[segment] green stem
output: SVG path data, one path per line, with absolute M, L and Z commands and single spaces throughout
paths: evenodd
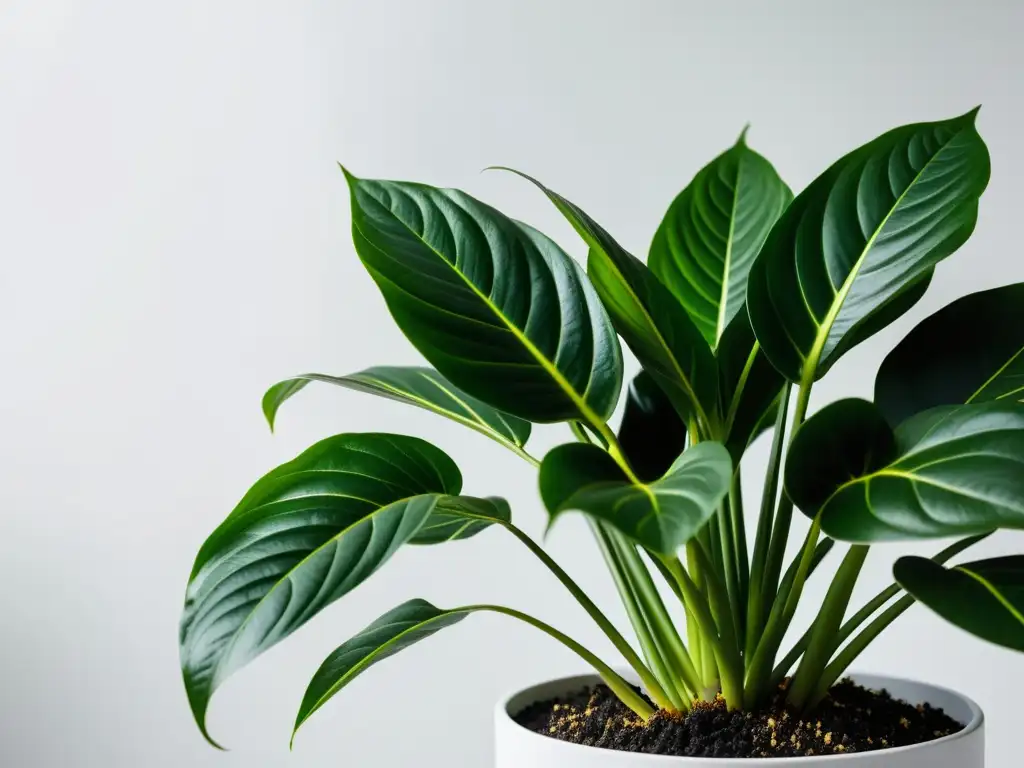
M 788 573 L 775 597 L 764 633 L 757 644 L 753 659 L 748 667 L 745 692 L 747 701 L 753 704 L 760 702 L 770 681 L 774 659 L 790 623 L 805 582 L 818 549 L 817 542 L 820 530 L 820 521 L 815 518 L 805 539 L 799 559 L 790 570 L 793 576 L 791 582 Z
M 899 584 L 893 583 L 877 594 L 860 608 L 856 613 L 839 628 L 835 645 L 838 648 L 866 621 L 901 591 Z M 780 683 L 807 648 L 813 630 L 813 625 L 804 634 L 787 655 L 778 665 L 773 673 L 773 683 Z M 984 534 L 964 538 L 947 547 L 931 558 L 936 564 L 944 564 L 957 555 L 985 538 L 991 534 Z
M 838 646 L 837 634 L 844 617 L 858 577 L 866 559 L 869 549 L 867 545 L 853 545 L 849 549 L 829 588 L 819 614 L 815 620 L 808 648 L 794 676 L 787 695 L 790 705 L 801 711 L 813 693 L 831 656 Z
M 732 524 L 731 504 L 726 500 L 720 505 L 718 513 L 720 523 L 718 531 L 721 556 L 722 571 L 724 576 L 725 590 L 727 596 L 728 612 L 731 616 L 731 623 L 738 637 L 741 624 L 740 613 L 740 601 L 738 577 L 739 567 L 736 561 L 735 539 Z
M 677 685 L 685 710 L 699 688 L 700 681 L 689 654 L 680 637 L 648 570 L 634 545 L 619 535 L 619 552 L 643 612 L 646 617 L 662 656 L 673 673 L 673 682 L 682 683 L 682 689 Z
M 547 634 L 572 650 L 597 671 L 604 682 L 622 702 L 640 717 L 646 720 L 654 713 L 654 709 L 635 691 L 633 687 L 597 656 L 579 643 L 553 627 L 534 617 L 516 610 L 502 606 L 485 604 L 467 606 L 460 610 L 471 611 L 488 611 L 512 617 L 531 625 Z
M 744 705 L 742 667 L 734 662 L 734 657 L 723 638 L 719 636 L 718 629 L 707 601 L 685 570 L 680 567 L 679 561 L 675 559 L 666 561 L 673 575 L 677 579 L 685 600 L 699 627 L 702 636 L 710 646 L 718 663 L 722 692 L 730 709 L 742 709 Z M 697 558 L 701 557 L 698 549 L 694 548 Z M 712 595 L 717 590 L 711 589 Z M 722 591 L 718 590 L 719 598 Z
M 616 544 L 610 532 L 602 524 L 592 521 L 591 525 L 603 557 L 611 573 L 629 619 L 651 670 L 643 681 L 655 703 L 661 708 L 674 711 L 679 709 L 681 704 L 672 690 L 667 666 L 655 642 L 619 555 Z M 641 661 L 641 668 L 648 670 Z
M 607 451 L 619 466 L 632 484 L 637 485 L 645 485 L 634 472 L 630 464 L 623 451 L 615 433 L 604 421 L 600 423 L 593 425 L 599 437 L 605 441 L 607 445 Z
M 550 556 L 547 552 L 522 531 L 510 522 L 500 523 L 526 546 L 558 579 L 581 605 L 637 674 L 651 695 L 660 706 L 667 700 L 658 682 L 631 646 L 614 625 L 578 585 Z
M 788 543 L 794 505 L 783 489 L 777 510 L 766 565 L 764 582 L 762 591 L 765 605 L 771 605 L 777 590 L 786 548 Z M 786 444 L 791 445 L 795 433 L 806 417 L 813 382 L 805 379 L 799 388 L 792 426 Z M 784 467 L 782 463 L 776 468 L 780 477 L 784 472 Z
M 883 612 L 858 634 L 849 643 L 826 667 L 813 693 L 808 702 L 808 706 L 813 706 L 826 696 L 830 688 L 849 667 L 865 648 L 885 629 L 908 608 L 916 601 L 912 596 L 906 595 Z
M 738 590 L 736 602 L 737 615 L 735 619 L 739 638 L 745 638 L 745 615 L 744 610 L 749 596 L 750 567 L 746 533 L 740 467 L 737 466 L 733 475 L 729 493 L 729 504 L 732 526 L 734 559 L 737 565 L 737 578 Z
M 767 469 L 757 527 L 750 576 L 750 583 L 747 607 L 745 658 L 749 664 L 764 627 L 765 613 L 764 580 L 780 474 L 782 451 L 785 444 L 785 435 L 791 384 L 787 381 L 780 397 Z

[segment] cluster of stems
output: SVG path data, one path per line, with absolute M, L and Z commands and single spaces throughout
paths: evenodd
M 797 554 L 786 566 L 794 506 L 780 485 L 786 447 L 807 414 L 811 386 L 809 381 L 799 388 L 789 426 L 791 387 L 787 384 L 780 397 L 752 551 L 748 549 L 739 466 L 734 471 L 731 489 L 715 515 L 685 547 L 685 552 L 670 557 L 647 551 L 604 523 L 591 520 L 593 534 L 620 596 L 640 649 L 639 653 L 588 596 L 541 547 L 511 523 L 505 524 L 562 582 L 624 658 L 657 708 L 685 712 L 697 701 L 723 697 L 728 708 L 754 710 L 783 691 L 790 707 L 800 711 L 815 706 L 867 646 L 915 601 L 894 582 L 847 617 L 851 597 L 870 548 L 865 545 L 849 545 L 813 622 L 780 660 L 781 651 L 806 583 L 836 542 L 821 535 L 819 520 L 813 519 Z M 500 609 L 532 624 L 571 648 L 593 667 L 622 701 L 640 717 L 647 718 L 655 711 L 614 669 L 580 644 L 535 618 Z M 602 446 L 633 482 L 640 483 L 607 423 L 570 424 L 577 439 Z M 690 444 L 716 437 L 713 423 L 693 419 L 688 429 Z M 955 543 L 932 558 L 942 564 L 983 537 L 971 537 Z M 666 604 L 655 578 L 662 580 L 678 605 Z M 536 459 L 522 452 L 521 456 L 538 467 Z M 681 633 L 678 618 L 686 620 Z

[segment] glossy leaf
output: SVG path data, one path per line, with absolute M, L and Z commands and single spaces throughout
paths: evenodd
M 415 538 L 443 498 L 447 508 L 460 505 L 461 477 L 457 467 L 442 451 L 419 439 L 398 435 L 352 434 L 327 438 L 259 480 L 200 549 L 188 586 L 180 633 L 181 664 L 187 692 L 197 722 L 206 737 L 205 715 L 210 696 L 231 674 L 304 624 L 323 608 L 361 583 L 391 557 L 400 545 Z M 465 502 L 475 508 L 479 500 Z
M 921 322 L 886 358 L 877 375 L 875 385 L 875 401 L 892 424 L 898 424 L 917 413 L 935 406 L 1001 400 L 1024 402 L 1024 282 L 971 294 L 957 300 Z
M 729 486 L 733 468 L 728 453 L 720 443 L 703 442 L 690 448 L 677 458 L 664 476 L 651 483 L 632 484 L 609 455 L 595 445 L 571 444 L 558 446 L 546 455 L 540 469 L 541 495 L 553 521 L 567 510 L 579 510 L 613 527 L 652 551 L 671 555 L 690 539 L 715 513 Z
M 952 253 L 969 238 L 976 222 L 979 198 L 989 181 L 989 153 L 975 127 L 975 111 L 952 120 L 911 125 L 892 130 L 840 159 L 794 200 L 771 231 L 749 274 L 747 301 L 753 330 L 773 365 L 793 382 L 810 381 L 823 375 L 855 338 L 865 338 L 858 330 L 880 311 L 891 321 L 894 309 L 907 308 L 905 301 L 891 301 L 920 280 L 937 263 Z
M 743 308 L 748 274 L 755 257 L 775 221 L 794 197 L 768 160 L 746 146 L 745 129 L 735 145 L 711 161 L 672 202 L 653 239 L 648 260 L 650 268 L 680 301 L 709 343 L 715 347 L 728 326 Z
M 645 369 L 652 375 L 682 416 L 695 415 L 702 424 L 709 424 L 708 415 L 716 406 L 717 396 L 715 360 L 710 348 L 691 319 L 670 292 L 644 264 L 624 249 L 599 225 L 575 204 L 547 188 L 529 176 L 513 171 L 539 186 L 589 246 L 588 275 L 611 317 L 615 327 Z
M 628 389 L 623 417 L 618 436 L 620 445 L 633 470 L 642 481 L 650 482 L 662 476 L 686 447 L 686 426 L 663 391 L 648 372 L 642 370 L 633 380 Z
M 832 493 L 820 508 L 822 530 L 837 539 L 855 542 L 919 539 L 978 534 L 997 528 L 1024 529 L 1024 405 L 999 401 L 991 403 L 940 407 L 911 418 L 896 430 L 896 458 L 870 471 L 847 480 Z M 830 439 L 838 443 L 844 435 L 833 434 Z M 808 427 L 818 418 L 818 414 L 806 423 Z
M 403 182 L 362 180 L 348 175 L 352 202 L 353 236 L 357 252 L 381 291 L 398 326 L 436 370 L 462 390 L 500 410 L 537 423 L 581 419 L 590 423 L 604 422 L 614 410 L 622 380 L 622 356 L 610 320 L 581 268 L 546 236 L 459 191 Z
M 531 424 L 527 421 L 501 412 L 460 390 L 434 370 L 424 367 L 404 367 L 378 366 L 350 375 L 337 377 L 320 374 L 306 374 L 282 381 L 271 387 L 263 397 L 263 410 L 272 430 L 278 410 L 283 403 L 313 381 L 323 382 L 377 395 L 419 407 L 439 414 L 463 424 L 503 444 L 516 448 L 523 448 L 531 433 Z
M 414 599 L 400 605 L 383 615 L 332 652 L 316 672 L 306 690 L 294 725 L 294 732 L 331 698 L 370 666 L 399 652 L 443 629 L 455 625 L 475 609 L 469 608 L 442 610 L 422 599 Z
M 479 498 L 460 496 L 446 496 L 439 498 L 430 517 L 409 541 L 410 544 L 436 544 L 469 538 L 494 524 L 500 525 L 511 522 L 511 509 L 504 499 L 495 497 Z
M 795 505 L 810 517 L 814 517 L 820 508 L 838 488 L 851 478 L 861 477 L 884 467 L 897 458 L 896 436 L 875 405 L 861 399 L 845 399 L 830 404 L 815 414 L 797 430 L 787 454 L 785 472 L 785 489 Z
M 720 386 L 720 399 L 722 414 L 721 438 L 729 451 L 734 464 L 738 464 L 745 450 L 759 434 L 774 424 L 778 406 L 786 380 L 770 362 L 754 336 L 745 308 L 731 320 L 722 336 L 716 351 Z
M 895 563 L 894 572 L 896 579 L 912 596 L 947 620 L 972 634 L 994 643 L 1019 651 L 1024 651 L 1024 556 L 1018 555 L 978 561 L 948 568 L 922 557 L 902 557 Z

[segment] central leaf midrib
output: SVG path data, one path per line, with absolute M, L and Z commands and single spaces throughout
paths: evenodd
M 950 136 L 934 154 L 925 163 L 900 195 L 896 199 L 883 219 L 875 228 L 840 288 L 836 293 L 825 319 L 818 326 L 818 332 L 809 354 L 804 363 L 803 377 L 806 381 L 816 373 L 820 356 L 828 339 L 832 327 L 862 267 L 878 238 L 892 216 L 903 202 L 905 198 L 920 180 L 923 174 L 940 155 L 947 150 L 952 141 L 961 135 L 963 128 Z
M 978 387 L 966 401 L 966 403 L 971 403 L 978 396 L 1010 366 L 1024 351 L 1024 346 L 1022 346 L 997 370 L 979 387 Z M 1012 392 L 1007 394 L 1014 394 Z
M 720 293 L 719 310 L 716 325 L 716 347 L 719 342 L 724 331 L 729 291 L 731 262 L 734 237 L 736 213 L 737 210 L 742 176 L 743 158 L 742 153 L 737 160 L 737 167 L 732 205 L 730 213 L 729 228 L 727 239 Z
M 1002 593 L 997 587 L 979 574 L 963 566 L 959 566 L 957 569 L 980 584 L 1024 627 L 1024 616 Z
M 235 631 L 225 640 L 216 663 L 209 674 L 208 680 L 204 688 L 212 693 L 217 676 L 225 660 L 230 654 L 231 650 L 246 627 L 267 600 L 301 568 L 312 558 L 328 547 L 337 544 L 338 540 L 357 526 L 373 519 L 384 510 L 396 504 L 406 502 L 418 496 L 427 495 L 439 496 L 444 494 L 437 494 L 427 493 L 410 496 L 382 505 L 365 516 L 346 527 L 317 547 L 312 550 L 289 570 L 280 575 L 275 583 L 246 616 Z
M 453 272 L 492 312 L 520 342 L 541 366 L 555 381 L 585 417 L 596 425 L 603 422 L 557 368 L 505 314 L 499 307 L 470 280 L 462 272 L 457 266 L 450 261 L 431 244 L 392 211 L 388 209 L 391 216 L 408 232 Z

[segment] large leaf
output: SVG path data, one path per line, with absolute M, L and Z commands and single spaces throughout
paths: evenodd
M 976 223 L 979 198 L 987 184 L 990 168 L 987 148 L 975 128 L 975 111 L 952 120 L 903 126 L 887 133 L 840 159 L 794 200 L 771 231 L 749 274 L 747 301 L 753 330 L 773 365 L 795 383 L 821 377 L 844 350 L 865 336 L 857 331 L 879 311 L 891 322 L 895 310 L 909 308 L 905 291 L 968 239 Z M 890 303 L 902 293 L 902 301 Z
M 348 174 L 352 203 L 353 237 L 358 254 L 379 287 L 397 324 L 409 339 L 443 376 L 467 393 L 501 410 L 534 422 L 554 422 L 578 418 L 591 423 L 604 422 L 614 410 L 622 380 L 621 352 L 610 320 L 581 268 L 547 237 L 463 193 L 404 182 L 360 180 Z
M 936 406 L 963 403 L 976 403 L 1002 399 L 1024 402 L 1024 282 L 971 294 L 957 300 L 921 322 L 886 358 L 877 375 L 875 385 L 875 401 L 892 424 L 898 424 L 913 415 Z
M 651 269 L 681 302 L 709 343 L 716 347 L 726 329 L 744 305 L 748 274 L 755 257 L 775 221 L 794 197 L 767 159 L 747 147 L 744 130 L 735 145 L 711 161 L 672 202 L 653 239 L 648 260 Z
M 460 390 L 434 370 L 423 367 L 400 367 L 378 366 L 350 375 L 337 377 L 320 374 L 305 374 L 282 381 L 272 386 L 264 395 L 262 405 L 269 424 L 273 428 L 277 411 L 283 403 L 314 380 L 377 395 L 413 405 L 445 416 L 480 432 L 502 444 L 515 448 L 523 448 L 531 432 L 531 422 L 501 412 Z
M 720 339 L 716 352 L 720 385 L 721 425 L 720 436 L 732 456 L 734 464 L 738 464 L 746 448 L 763 431 L 773 426 L 785 379 L 772 365 L 758 343 L 752 331 L 745 307 L 731 321 Z
M 895 458 L 875 462 L 875 455 L 857 457 L 854 448 L 847 448 L 850 474 L 820 506 L 822 529 L 829 535 L 844 541 L 859 542 L 917 539 L 979 534 L 998 528 L 1024 529 L 1024 405 L 999 401 L 989 403 L 940 407 L 920 414 L 901 424 L 895 433 Z M 797 434 L 805 443 L 798 452 L 805 457 L 843 445 L 844 439 L 857 446 L 877 446 L 875 453 L 887 452 L 889 444 L 881 433 L 885 422 L 880 412 L 871 417 L 874 426 L 865 437 L 864 428 L 825 410 L 811 418 Z M 817 467 L 808 459 L 793 457 L 787 468 L 787 488 L 800 497 L 807 496 L 796 481 L 800 472 L 813 473 Z M 808 506 L 812 511 L 823 488 L 818 477 Z M 867 422 L 867 403 L 859 404 L 857 418 Z M 858 462 L 870 471 L 857 472 Z M 808 439 L 818 433 L 820 440 Z
M 704 523 L 714 515 L 729 487 L 732 467 L 728 452 L 720 443 L 702 442 L 681 454 L 662 478 L 650 483 L 632 484 L 611 457 L 598 447 L 581 443 L 558 446 L 546 455 L 540 469 L 541 494 L 553 522 L 560 514 L 569 510 L 579 510 L 610 525 L 652 551 L 670 555 L 694 536 Z
M 259 480 L 200 549 L 187 589 L 180 634 L 181 663 L 186 689 L 195 718 L 206 737 L 205 713 L 212 694 L 227 677 L 302 625 L 318 612 L 365 580 L 405 542 L 415 538 L 431 518 L 440 500 L 445 502 L 444 514 L 463 503 L 474 509 L 481 501 L 454 497 L 462 487 L 459 469 L 442 451 L 419 439 L 399 435 L 353 434 L 327 438 Z
M 664 475 L 686 446 L 687 427 L 664 393 L 649 373 L 642 371 L 633 380 L 628 389 L 624 412 L 618 436 L 620 445 L 636 475 L 644 482 L 650 482 Z
M 643 263 L 624 249 L 599 225 L 576 205 L 525 174 L 513 171 L 534 183 L 545 193 L 589 246 L 588 275 L 610 315 L 615 327 L 642 365 L 657 381 L 682 417 L 694 415 L 702 426 L 710 424 L 709 416 L 717 401 L 716 366 L 711 349 L 690 318 L 671 293 Z
M 897 456 L 896 437 L 875 404 L 859 399 L 844 399 L 828 405 L 799 427 L 787 452 L 785 471 L 785 490 L 796 506 L 812 518 L 835 491 L 851 478 L 861 477 L 892 462 Z
M 295 731 L 331 698 L 370 666 L 397 653 L 443 629 L 458 623 L 470 613 L 484 608 L 473 607 L 450 610 L 439 609 L 425 600 L 414 599 L 400 605 L 383 615 L 333 651 L 316 672 L 306 689 L 294 726 Z
M 952 623 L 976 636 L 1018 651 L 1024 651 L 1024 556 L 1018 555 L 984 560 L 947 568 L 928 559 L 919 557 L 902 557 L 896 563 L 893 570 L 899 584 L 918 600 Z

